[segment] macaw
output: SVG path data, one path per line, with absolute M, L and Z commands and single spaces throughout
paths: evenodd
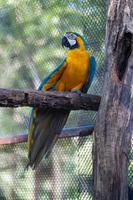
M 92 82 L 94 75 L 96 67 L 96 62 L 94 57 L 89 55 L 87 50 L 88 46 L 86 40 L 80 35 L 76 33 L 71 32 L 67 32 L 62 39 L 62 45 L 69 49 L 67 53 L 66 58 L 42 81 L 38 89 L 39 90 L 53 90 L 62 92 L 65 91 L 79 92 L 87 93 L 88 89 Z M 58 136 L 61 132 L 66 122 L 69 115 L 70 111 L 66 110 L 46 109 L 37 107 L 32 109 L 30 120 L 29 128 L 28 141 L 28 147 L 29 151 L 28 156 L 29 162 L 28 160 L 27 169 L 30 165 L 34 170 L 36 168 L 44 156 L 46 158 L 50 153 L 54 145 L 58 138 Z

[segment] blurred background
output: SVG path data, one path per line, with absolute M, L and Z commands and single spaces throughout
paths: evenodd
M 95 56 L 97 63 L 97 71 L 92 85 L 88 93 L 101 95 L 104 78 L 104 54 L 106 14 L 107 6 L 106 0 L 34 0 L 0 0 L 0 88 L 31 88 L 36 89 L 39 85 L 41 80 L 57 65 L 65 58 L 66 50 L 61 47 L 61 39 L 65 32 L 72 31 L 84 35 L 89 45 L 89 50 L 90 54 Z M 91 157 L 93 136 L 88 137 L 78 138 L 60 139 L 55 146 L 49 158 L 41 163 L 36 171 L 30 170 L 23 175 L 23 171 L 27 161 L 27 147 L 26 143 L 20 144 L 4 145 L 0 145 L 0 200 L 16 199 L 17 200 L 40 200 L 44 199 L 49 200 L 92 200 L 92 159 Z M 13 109 L 5 108 L 0 108 L 0 137 L 6 137 L 16 135 L 27 134 L 27 130 L 29 117 L 30 107 Z M 66 126 L 70 128 L 95 124 L 96 113 L 88 111 L 75 111 L 71 113 Z M 130 184 L 133 183 L 131 175 L 132 167 L 132 161 L 129 167 L 130 179 Z

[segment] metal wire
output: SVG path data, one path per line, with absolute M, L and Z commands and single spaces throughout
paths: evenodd
M 97 94 L 101 95 L 104 78 L 104 43 L 106 15 L 106 1 L 98 0 L 35 0 L 21 0 L 17 1 L 13 0 L 0 0 L 0 45 L 0 83 L 1 87 L 32 88 L 37 88 L 41 79 L 57 65 L 65 56 L 65 51 L 61 47 L 61 37 L 68 31 L 74 31 L 85 35 L 89 45 L 89 52 L 95 56 L 97 61 L 97 71 L 92 85 L 88 93 Z M 47 160 L 43 160 L 36 171 L 30 170 L 24 174 L 24 170 L 27 160 L 27 149 L 26 144 L 4 145 L 0 145 L 0 200 L 29 200 L 33 199 L 38 200 L 92 200 L 92 160 L 91 156 L 92 146 L 92 136 L 87 137 L 63 139 L 58 141 L 53 150 L 50 156 Z M 15 134 L 26 133 L 29 116 L 29 109 L 25 108 L 11 109 L 4 108 L 0 110 L 0 133 L 3 137 Z M 65 127 L 71 127 L 84 126 L 90 124 L 95 124 L 96 112 L 74 111 L 71 114 Z M 129 178 L 131 177 L 132 161 L 129 168 Z M 132 179 L 129 180 L 132 186 Z

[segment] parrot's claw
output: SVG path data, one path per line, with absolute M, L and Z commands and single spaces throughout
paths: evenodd
M 75 93 L 79 95 L 82 96 L 82 92 L 79 90 L 73 90 L 70 92 Z

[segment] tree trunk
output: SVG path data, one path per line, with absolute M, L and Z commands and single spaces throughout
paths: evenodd
M 106 39 L 106 46 L 105 65 L 107 69 L 105 76 L 105 81 L 103 91 L 103 98 L 102 98 L 95 129 L 94 134 L 93 158 L 93 162 L 94 194 L 94 200 L 128 200 L 128 178 L 127 174 L 128 168 L 128 154 L 130 147 L 131 135 L 133 128 L 133 0 L 110 0 L 109 5 L 107 22 Z

